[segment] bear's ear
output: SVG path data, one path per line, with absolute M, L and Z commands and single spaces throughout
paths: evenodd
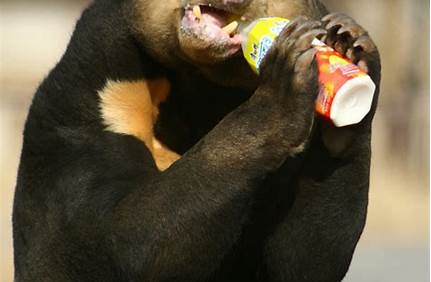
M 108 81 L 103 89 L 99 91 L 100 101 L 100 112 L 103 123 L 107 130 L 115 133 L 131 135 L 142 141 L 151 152 L 158 168 L 163 171 L 179 158 L 179 155 L 171 151 L 155 138 L 153 128 L 158 116 L 160 104 L 167 99 L 170 91 L 170 82 L 166 79 L 159 79 L 155 80 L 127 81 Z

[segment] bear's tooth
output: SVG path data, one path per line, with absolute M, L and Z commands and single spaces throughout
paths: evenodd
M 238 26 L 238 22 L 236 21 L 234 21 L 222 28 L 223 31 L 230 35 L 234 33 L 236 30 Z
M 202 19 L 202 15 L 201 10 L 199 5 L 195 5 L 193 8 L 193 13 L 196 18 L 200 20 Z

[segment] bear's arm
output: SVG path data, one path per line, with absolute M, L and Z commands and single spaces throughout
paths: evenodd
M 271 281 L 341 281 L 348 269 L 355 248 L 365 224 L 368 201 L 371 149 L 371 129 L 380 90 L 380 56 L 377 48 L 365 29 L 347 15 L 335 13 L 322 18 L 328 31 L 325 42 L 350 59 L 368 73 L 376 85 L 376 89 L 370 112 L 359 124 L 337 128 L 322 120 L 317 123 L 317 130 L 306 156 L 299 178 L 295 185 L 296 195 L 292 208 L 284 217 L 267 240 L 265 248 L 265 266 Z M 342 27 L 344 32 L 338 32 Z
M 295 188 L 297 192 L 295 200 L 292 207 L 267 239 L 265 244 L 265 266 L 269 281 L 341 281 L 348 269 L 355 247 L 365 225 L 368 199 L 370 160 L 370 132 L 359 137 L 352 146 L 350 157 L 343 159 L 332 158 L 322 143 L 313 144 L 302 170 Z M 295 187 L 284 187 L 289 190 Z

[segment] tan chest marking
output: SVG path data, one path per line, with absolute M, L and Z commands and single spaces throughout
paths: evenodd
M 158 168 L 162 171 L 168 168 L 174 162 L 180 158 L 180 156 L 163 145 L 154 135 L 154 125 L 158 118 L 160 104 L 166 100 L 170 91 L 170 82 L 166 79 L 156 79 L 158 80 L 134 81 L 108 81 L 103 89 L 98 92 L 101 100 L 100 107 L 100 111 L 106 130 L 121 134 L 126 134 L 134 136 L 144 142 L 152 154 Z

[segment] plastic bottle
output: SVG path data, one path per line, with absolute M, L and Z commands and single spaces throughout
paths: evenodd
M 316 100 L 316 111 L 323 117 L 331 120 L 334 125 L 339 127 L 359 123 L 366 115 L 370 110 L 376 86 L 368 75 L 340 54 L 317 39 L 311 43 L 317 49 L 316 58 L 318 66 L 319 76 L 319 81 L 321 85 L 318 96 Z M 259 68 L 262 61 L 274 42 L 276 38 L 283 29 L 290 22 L 287 19 L 275 17 L 257 19 L 241 29 L 241 33 L 244 38 L 242 45 L 243 53 L 247 61 L 255 72 L 259 75 Z

